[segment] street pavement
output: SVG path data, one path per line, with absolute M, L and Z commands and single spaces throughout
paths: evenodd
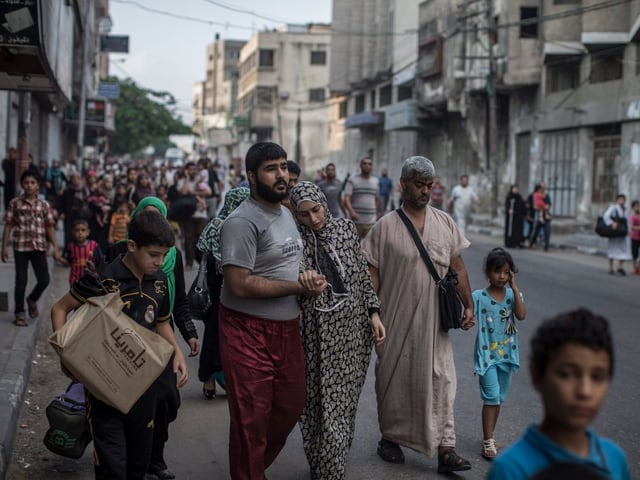
M 42 297 L 39 304 L 41 315 L 36 319 L 29 319 L 29 326 L 25 328 L 15 327 L 12 323 L 14 279 L 13 262 L 0 265 L 0 292 L 9 292 L 9 312 L 0 312 L 0 410 L 0 479 L 4 478 L 9 464 L 14 443 L 18 417 L 28 383 L 38 332 L 43 321 L 49 322 L 49 308 L 53 301 L 53 290 L 60 292 L 60 288 L 49 288 Z M 408 464 L 401 471 L 391 470 L 389 465 L 381 465 L 375 454 L 375 444 L 377 440 L 375 398 L 362 403 L 358 415 L 358 427 L 352 455 L 358 459 L 359 470 L 351 469 L 349 478 L 378 478 L 382 472 L 390 478 L 418 478 L 422 472 L 434 472 L 435 461 L 407 451 Z M 172 438 L 180 438 L 180 451 L 204 450 L 216 453 L 208 459 L 202 459 L 199 466 L 207 469 L 213 478 L 226 478 L 228 470 L 228 461 L 226 457 L 226 438 L 225 434 L 212 436 L 203 431 L 184 430 L 174 424 Z M 191 378 L 189 388 L 183 392 L 183 407 L 180 418 L 193 418 L 202 415 L 202 404 L 208 404 L 208 417 L 214 416 L 217 429 L 228 429 L 228 415 L 223 396 L 210 402 L 203 401 L 197 376 L 197 359 L 190 359 L 189 365 Z M 552 255 L 562 256 L 564 252 L 571 252 L 580 261 L 602 263 L 602 270 L 606 269 L 606 259 L 592 257 L 603 255 L 603 243 L 593 235 L 584 234 L 585 238 L 576 240 L 574 234 L 552 235 Z M 299 430 L 295 429 L 283 453 L 270 471 L 271 478 L 282 479 L 300 478 L 300 469 L 295 465 L 301 461 Z M 498 227 L 479 222 L 469 228 L 469 236 L 487 242 L 501 243 L 502 230 Z M 192 473 L 198 465 L 183 465 L 182 455 L 169 451 L 167 456 L 177 468 L 185 473 Z M 69 270 L 54 267 L 50 259 L 52 278 L 56 283 L 65 282 Z M 465 478 L 481 478 L 479 474 L 487 469 L 486 462 L 474 457 L 474 474 Z M 525 406 L 515 407 L 518 414 L 532 416 Z M 476 445 L 460 445 L 460 450 L 463 454 Z M 365 447 L 355 447 L 363 436 L 367 439 Z M 370 370 L 366 388 L 370 394 L 372 373 Z M 484 280 L 481 275 L 473 284 L 477 288 Z M 187 281 L 189 285 L 195 273 L 189 271 Z M 369 475 L 375 469 L 366 465 L 374 465 L 377 475 Z M 470 401 L 459 397 L 458 404 Z M 579 251 L 593 256 L 575 255 Z M 31 274 L 28 290 L 34 281 Z M 202 477 L 187 475 L 194 479 Z

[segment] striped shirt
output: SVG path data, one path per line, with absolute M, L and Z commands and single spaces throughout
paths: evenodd
M 75 240 L 66 246 L 64 255 L 70 265 L 69 284 L 72 285 L 80 279 L 84 275 L 87 264 L 90 260 L 96 266 L 102 263 L 104 256 L 98 244 L 95 240 L 87 240 L 83 245 L 77 244 Z
M 13 244 L 14 250 L 19 252 L 40 251 L 48 251 L 46 228 L 55 227 L 55 221 L 48 202 L 39 198 L 32 200 L 28 200 L 24 195 L 11 199 L 5 215 L 5 224 L 12 227 Z
M 379 188 L 379 182 L 377 177 L 372 176 L 365 178 L 360 175 L 356 175 L 349 180 L 345 188 L 344 194 L 351 197 L 351 204 L 354 211 L 359 214 L 359 219 L 353 222 L 357 224 L 372 224 L 376 223 L 377 219 L 376 200 L 378 196 Z

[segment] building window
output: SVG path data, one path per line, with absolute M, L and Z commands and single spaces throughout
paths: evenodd
M 520 38 L 538 38 L 538 7 L 520 7 Z
M 309 90 L 309 102 L 324 102 L 325 98 L 325 89 L 323 88 L 315 88 Z
M 365 96 L 364 94 L 360 94 L 355 97 L 355 113 L 359 113 L 364 112 L 365 108 Z
M 547 65 L 546 85 L 548 93 L 566 90 L 578 88 L 580 81 L 580 60 L 555 60 L 553 64 Z
M 257 106 L 262 107 L 271 107 L 274 105 L 274 101 L 276 92 L 276 87 L 259 86 L 256 88 L 257 96 Z
M 618 173 L 620 154 L 620 135 L 614 128 L 607 132 L 601 127 L 596 129 L 594 138 L 593 181 L 592 202 L 601 204 L 613 202 L 618 192 Z M 609 136 L 603 133 L 610 133 Z
M 251 129 L 251 140 L 254 142 L 260 142 L 271 141 L 273 136 L 273 127 L 255 127 Z
M 621 79 L 623 75 L 623 48 L 621 47 L 614 50 L 611 49 L 607 49 L 600 52 L 594 52 L 591 57 L 590 83 L 598 83 Z
M 254 51 L 250 56 L 245 59 L 240 66 L 240 76 L 242 77 L 246 75 L 252 70 L 256 68 L 256 54 Z
M 391 85 L 387 85 L 381 88 L 380 87 L 379 100 L 379 104 L 381 107 L 384 106 L 391 104 L 392 98 L 392 89 Z
M 436 37 L 430 42 L 421 45 L 419 49 L 418 66 L 418 70 L 421 76 L 424 78 L 441 74 L 443 70 L 443 41 L 442 37 Z
M 376 91 L 375 89 L 370 92 L 370 109 L 373 110 L 376 108 Z
M 310 60 L 311 65 L 326 65 L 326 51 L 311 51 L 311 55 Z
M 410 86 L 399 86 L 397 89 L 397 97 L 398 101 L 406 100 L 408 99 L 412 99 L 413 97 L 413 88 Z
M 348 109 L 348 105 L 347 101 L 343 101 L 339 103 L 339 108 L 338 117 L 339 119 L 346 118 L 347 116 Z
M 273 67 L 275 64 L 275 50 L 271 49 L 259 49 L 259 67 Z

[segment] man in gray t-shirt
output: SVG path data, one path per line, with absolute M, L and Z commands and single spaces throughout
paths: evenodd
M 326 178 L 318 182 L 317 184 L 324 194 L 327 200 L 327 205 L 332 215 L 336 218 L 344 217 L 341 206 L 342 183 L 336 176 L 336 168 L 334 163 L 328 163 L 325 169 Z
M 351 178 L 347 183 L 344 193 L 344 203 L 345 209 L 349 216 L 354 222 L 360 238 L 364 238 L 380 216 L 379 189 L 379 183 L 378 178 L 371 175 L 372 167 L 372 159 L 369 157 L 363 157 L 360 163 L 361 173 Z
M 231 478 L 264 478 L 264 471 L 275 459 L 298 420 L 305 401 L 305 381 L 304 358 L 299 326 L 298 295 L 317 296 L 327 287 L 326 279 L 316 272 L 298 272 L 303 246 L 292 215 L 281 203 L 288 193 L 287 153 L 279 145 L 269 142 L 260 142 L 250 148 L 244 161 L 252 195 L 224 221 L 221 230 L 221 262 L 224 277 L 219 316 L 220 354 L 225 378 L 230 417 L 229 459 Z

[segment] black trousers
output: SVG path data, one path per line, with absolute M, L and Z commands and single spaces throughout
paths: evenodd
M 214 374 L 222 370 L 220 357 L 219 336 L 219 325 L 218 316 L 219 302 L 223 278 L 216 270 L 216 264 L 211 255 L 208 255 L 207 274 L 207 282 L 212 302 L 212 306 L 207 314 L 204 331 L 199 361 L 198 377 L 201 382 L 205 382 L 211 379 Z
M 154 428 L 151 455 L 149 466 L 152 470 L 166 470 L 167 466 L 164 460 L 164 449 L 169 436 L 168 428 L 170 423 L 176 419 L 180 405 L 180 395 L 177 386 L 177 378 L 175 373 L 173 373 L 173 359 L 172 359 L 156 382 L 153 384 L 157 391 L 156 398 L 156 405 L 154 421 Z
M 47 261 L 46 252 L 42 251 L 31 251 L 23 252 L 14 250 L 15 272 L 15 290 L 14 294 L 15 306 L 14 313 L 20 313 L 24 312 L 25 295 L 28 278 L 28 264 L 31 262 L 36 278 L 37 282 L 29 296 L 29 300 L 36 302 L 40 297 L 49 284 L 50 280 Z
M 144 480 L 150 460 L 153 440 L 156 399 L 155 382 L 134 405 L 128 413 L 124 414 L 89 394 L 87 396 L 87 415 L 94 444 L 94 468 L 96 480 Z

